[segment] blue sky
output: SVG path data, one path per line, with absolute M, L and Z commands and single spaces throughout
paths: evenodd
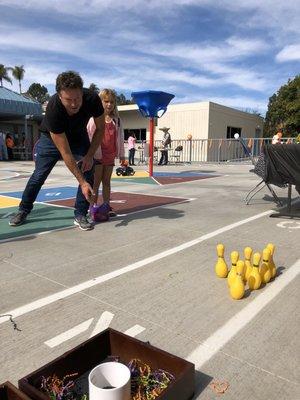
M 80 72 L 86 86 L 93 82 L 100 88 L 111 87 L 129 97 L 132 91 L 147 90 L 162 90 L 175 94 L 174 102 L 210 101 L 236 108 L 257 110 L 265 114 L 269 97 L 291 78 L 300 73 L 300 0 L 159 0 L 142 1 L 138 0 L 46 0 L 0 0 L 1 13 L 0 28 L 0 63 L 6 66 L 24 65 L 26 73 L 21 89 L 26 90 L 32 82 L 37 82 L 46 86 L 50 94 L 54 93 L 55 78 L 60 72 L 71 69 Z M 5 82 L 6 87 L 18 91 L 18 85 L 15 80 L 13 86 Z

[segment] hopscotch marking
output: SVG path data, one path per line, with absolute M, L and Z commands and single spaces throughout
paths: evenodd
M 94 318 L 92 318 L 60 334 L 45 342 L 44 342 L 48 347 L 53 348 L 70 339 L 86 331 L 90 326 Z
M 137 324 L 138 325 L 135 325 L 124 332 L 127 335 L 132 337 L 136 337 L 139 334 L 145 330 L 145 328 Z
M 103 312 L 98 321 L 96 324 L 96 325 L 90 336 L 90 338 L 94 336 L 107 328 L 108 328 L 114 316 L 114 314 L 110 312 L 106 311 L 104 312 Z
M 53 348 L 79 335 L 80 334 L 85 332 L 89 330 L 95 318 L 91 318 L 58 335 L 44 342 L 48 347 Z M 106 311 L 104 311 L 101 315 L 96 324 L 95 327 L 89 337 L 90 338 L 103 331 L 109 327 L 111 322 L 114 317 L 113 313 Z M 123 333 L 127 334 L 129 336 L 134 337 L 136 336 L 145 330 L 145 328 L 139 325 L 135 325 L 130 328 Z

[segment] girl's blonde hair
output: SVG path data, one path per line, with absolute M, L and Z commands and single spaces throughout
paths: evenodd
M 117 97 L 116 92 L 112 89 L 104 88 L 106 89 L 101 90 L 99 94 L 99 95 L 102 101 L 105 97 L 108 97 L 114 101 L 115 105 L 113 111 L 113 115 L 114 117 L 118 117 L 119 115 L 117 107 Z

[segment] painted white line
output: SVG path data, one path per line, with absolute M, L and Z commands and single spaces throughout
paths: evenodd
M 279 223 L 275 226 L 277 226 L 281 228 L 298 229 L 300 229 L 300 222 L 294 221 L 283 221 Z M 291 225 L 297 225 L 295 226 L 289 226 Z M 290 225 L 288 226 L 285 225 Z
M 90 336 L 90 338 L 104 330 L 109 327 L 110 324 L 114 316 L 114 314 L 110 312 L 106 311 L 104 312 L 103 312 L 98 321 L 95 327 Z
M 114 220 L 118 220 L 118 217 L 122 217 L 129 216 L 133 214 L 145 212 L 152 210 L 154 210 L 161 207 L 165 207 L 175 205 L 186 203 L 196 200 L 196 198 L 185 198 L 187 199 L 180 200 L 175 202 L 164 204 L 159 205 L 148 208 L 143 209 L 135 211 L 129 212 L 131 213 L 120 214 L 118 213 L 116 218 L 114 218 Z M 157 197 L 159 196 L 154 196 Z M 166 197 L 168 197 L 167 195 Z M 171 197 L 170 195 L 169 197 Z
M 16 211 L 12 211 L 10 212 L 9 212 L 0 217 L 0 219 L 4 219 L 8 217 L 13 215 L 15 212 Z
M 151 194 L 147 194 L 139 192 L 133 192 L 121 190 L 119 191 L 111 192 L 113 193 L 130 194 L 137 195 L 137 194 L 148 197 L 148 196 L 155 197 L 164 197 L 162 198 L 168 197 L 173 198 L 184 199 L 181 197 L 169 195 L 163 195 Z M 197 199 L 195 198 L 191 198 L 191 200 Z
M 20 173 L 13 172 L 14 174 L 14 175 L 2 178 L 0 178 L 0 180 L 7 180 L 14 179 L 16 177 L 20 176 Z M 7 171 L 10 172 L 12 171 Z M 3 171 L 5 171 L 4 169 Z
M 54 229 L 47 231 L 39 232 L 26 235 L 23 235 L 19 237 L 13 237 L 6 239 L 0 240 L 0 243 L 10 242 L 13 241 L 22 240 L 27 237 L 34 237 L 39 236 L 50 233 L 55 232 L 71 229 L 73 229 L 77 226 L 73 225 L 70 225 L 70 226 Z M 1 324 L 1 320 L 0 318 L 0 322 Z
M 1 194 L 0 197 L 5 197 L 11 199 L 17 200 L 21 201 L 21 198 L 12 196 L 9 196 L 5 194 Z
M 45 342 L 44 342 L 48 347 L 53 348 L 70 339 L 76 336 L 81 333 L 85 332 L 90 326 L 94 318 L 92 318 L 76 326 L 49 340 Z
M 199 369 L 209 360 L 225 345 L 242 329 L 273 299 L 300 273 L 300 258 L 296 263 L 291 266 L 287 271 L 282 273 L 282 275 L 278 277 L 265 288 L 264 291 L 239 312 L 235 315 L 201 344 L 192 352 L 188 355 L 188 360 L 195 364 L 196 369 Z
M 271 214 L 274 210 L 269 210 L 226 226 L 175 247 L 129 265 L 101 276 L 97 277 L 51 295 L 50 295 L 7 312 L 0 312 L 0 314 L 11 314 L 15 318 L 33 311 L 50 304 L 97 285 L 103 283 L 127 273 L 138 269 L 144 266 L 189 248 L 213 237 L 255 220 Z M 9 317 L 0 317 L 0 324 L 9 320 Z
M 159 185 L 162 186 L 162 184 L 156 179 L 152 176 L 151 178 Z M 149 177 L 150 177 L 150 176 L 149 175 Z
M 145 328 L 139 325 L 134 325 L 134 326 L 125 331 L 124 333 L 128 335 L 128 336 L 135 337 L 139 334 L 145 330 Z

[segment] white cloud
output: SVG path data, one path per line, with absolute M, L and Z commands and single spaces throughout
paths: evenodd
M 267 107 L 267 103 L 263 101 L 259 101 L 255 99 L 248 97 L 241 96 L 231 97 L 219 97 L 215 96 L 217 97 L 211 97 L 206 100 L 213 102 L 224 105 L 230 107 L 241 109 L 246 110 L 244 109 L 249 109 L 256 110 L 263 113 L 266 111 Z
M 297 44 L 293 45 L 289 45 L 283 48 L 276 56 L 276 60 L 279 62 L 298 61 L 296 60 L 300 61 L 300 44 Z

